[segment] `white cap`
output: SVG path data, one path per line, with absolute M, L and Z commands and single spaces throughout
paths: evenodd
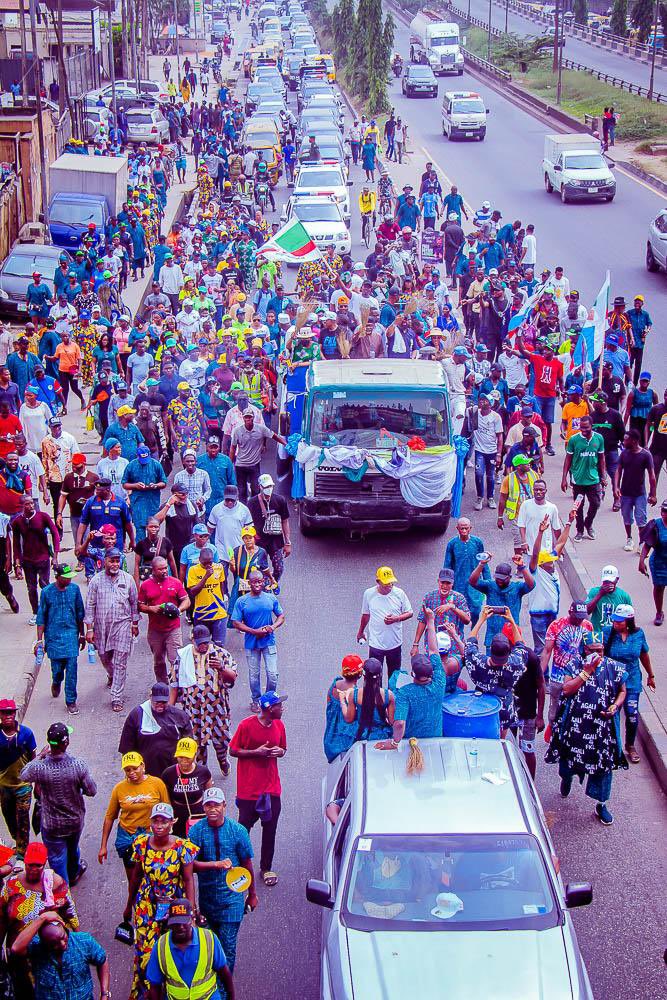
M 620 577 L 619 571 L 617 567 L 611 564 L 610 564 L 603 567 L 601 577 L 602 582 L 609 581 L 615 581 Z
M 226 799 L 224 791 L 220 788 L 214 787 L 209 787 L 203 792 L 202 803 L 204 805 L 209 802 L 225 803 Z
M 437 640 L 438 650 L 440 653 L 449 652 L 452 645 L 452 641 L 449 635 L 445 632 L 437 632 Z
M 456 213 L 452 212 L 448 214 L 448 221 L 458 221 L 458 216 Z
M 365 264 L 360 262 L 355 262 L 352 269 L 355 272 L 365 271 L 366 269 Z
M 290 316 L 286 313 L 282 312 L 277 315 L 277 321 L 280 325 L 280 323 L 290 323 Z
M 484 209 L 488 209 L 491 207 L 491 203 L 488 201 L 484 201 L 482 204 L 482 208 Z
M 272 477 L 269 473 L 265 473 L 258 477 L 258 481 L 260 488 L 267 488 L 275 485 L 274 481 Z

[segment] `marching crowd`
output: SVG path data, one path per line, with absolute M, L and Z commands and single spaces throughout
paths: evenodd
M 662 625 L 667 565 L 667 500 L 648 523 L 667 449 L 667 391 L 659 401 L 642 358 L 652 322 L 642 297 L 613 299 L 601 360 L 587 358 L 579 343 L 589 315 L 563 268 L 540 269 L 534 226 L 508 222 L 486 201 L 471 218 L 456 187 L 444 195 L 434 165 L 390 202 L 365 260 L 338 256 L 334 246 L 299 268 L 293 293 L 278 264 L 262 258 L 261 247 L 274 229 L 246 197 L 245 178 L 265 172 L 240 144 L 242 105 L 221 81 L 213 105 L 195 105 L 192 79 L 171 112 L 172 146 L 130 154 L 131 185 L 122 212 L 100 233 L 92 223 L 73 257 L 65 253 L 54 276 L 34 273 L 23 330 L 0 329 L 0 589 L 12 613 L 22 614 L 14 583 L 24 577 L 37 661 L 49 658 L 54 703 L 63 695 L 67 718 L 77 716 L 77 666 L 80 653 L 103 666 L 111 711 L 125 715 L 127 676 L 143 624 L 155 671 L 149 698 L 126 713 L 119 743 L 119 774 L 100 830 L 99 864 L 109 863 L 110 837 L 127 876 L 127 897 L 116 937 L 134 944 L 133 998 L 182 995 L 183 955 L 194 935 L 205 958 L 200 995 L 208 998 L 217 973 L 221 995 L 233 996 L 237 937 L 245 914 L 258 905 L 249 832 L 258 821 L 262 831 L 258 878 L 269 888 L 278 883 L 273 857 L 282 802 L 278 762 L 286 753 L 277 635 L 293 611 L 280 600 L 286 562 L 291 554 L 290 507 L 268 470 L 267 442 L 286 443 L 276 418 L 280 373 L 322 358 L 421 357 L 441 366 L 449 386 L 455 433 L 467 442 L 477 509 L 497 508 L 497 529 L 510 533 L 514 555 L 493 561 L 499 536 L 481 538 L 469 517 L 459 517 L 427 594 L 407 596 L 390 566 L 382 566 L 362 599 L 357 639 L 369 656 L 347 655 L 327 692 L 324 749 L 329 762 L 361 739 L 393 752 L 404 740 L 442 735 L 442 700 L 469 686 L 499 697 L 501 732 L 515 734 L 534 776 L 538 733 L 548 741 L 545 764 L 557 764 L 563 798 L 584 777 L 599 821 L 609 826 L 612 771 L 639 760 L 636 739 L 642 682 L 656 687 L 648 640 L 632 607 L 632 569 L 607 565 L 585 601 L 562 607 L 558 562 L 567 540 L 595 539 L 595 515 L 605 501 L 621 514 L 629 554 L 637 524 L 640 571 L 653 577 L 657 627 Z M 79 851 L 87 798 L 97 793 L 94 768 L 70 751 L 70 726 L 54 721 L 43 749 L 8 697 L 0 701 L 0 806 L 14 845 L 1 859 L 0 925 L 16 996 L 88 998 L 90 964 L 98 971 L 102 996 L 109 996 L 110 970 L 103 947 L 80 929 L 72 891 L 88 868 Z M 173 170 L 186 176 L 184 139 L 192 129 L 198 197 L 189 221 L 161 230 Z M 237 631 L 247 662 L 249 713 L 232 734 L 230 694 L 242 684 L 228 638 Z M 95 463 L 63 425 L 72 390 L 102 451 Z M 562 493 L 571 496 L 564 524 L 542 474 L 563 438 Z M 417 231 L 437 226 L 443 231 L 444 267 L 422 261 Z M 153 283 L 136 317 L 125 312 L 122 291 L 150 270 Z M 237 819 L 231 817 L 225 792 L 207 765 L 211 745 L 223 780 L 235 770 Z M 122 117 L 95 143 L 98 155 L 117 154 L 124 138 Z M 355 143 L 379 145 L 377 126 L 355 122 Z M 415 624 L 408 674 L 401 666 L 408 621 Z M 57 975 L 69 977 L 65 993 L 55 987 Z

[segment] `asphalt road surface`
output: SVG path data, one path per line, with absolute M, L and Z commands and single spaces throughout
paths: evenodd
M 319 997 L 319 914 L 303 895 L 306 878 L 321 874 L 322 821 L 319 791 L 326 766 L 321 745 L 325 691 L 346 653 L 358 650 L 355 641 L 362 591 L 373 583 L 376 567 L 389 562 L 415 606 L 434 583 L 448 538 L 422 534 L 376 536 L 352 542 L 337 533 L 304 540 L 293 525 L 294 554 L 288 561 L 281 596 L 288 620 L 278 635 L 280 688 L 290 696 L 284 717 L 289 751 L 280 766 L 283 782 L 283 810 L 278 831 L 275 865 L 281 879 L 274 889 L 259 888 L 260 907 L 245 920 L 240 935 L 236 978 L 239 997 L 276 1000 L 292 996 L 313 1000 Z M 574 916 L 596 997 L 608 1000 L 657 1000 L 665 994 L 663 954 L 666 921 L 665 799 L 644 762 L 616 778 L 612 801 L 616 824 L 604 830 L 593 817 L 591 804 L 577 789 L 565 804 L 560 798 L 555 767 L 539 766 L 538 789 L 550 820 L 565 880 L 592 880 L 595 902 Z M 562 208 L 521 177 L 518 164 L 531 164 L 533 153 L 541 149 L 542 127 L 491 94 L 492 116 L 486 146 L 445 146 L 442 166 L 457 175 L 466 195 L 475 202 L 489 196 L 512 215 L 525 204 L 538 227 L 541 254 L 551 262 L 560 253 L 588 295 L 595 290 L 605 260 L 591 262 L 594 247 L 602 249 L 631 217 L 630 196 L 639 216 L 642 212 L 634 196 L 645 201 L 644 212 L 653 204 L 645 192 L 630 186 L 613 206 L 566 207 L 567 215 L 551 215 Z M 91 868 L 74 893 L 84 925 L 109 949 L 114 995 L 126 997 L 131 975 L 131 951 L 112 939 L 125 902 L 125 876 L 113 851 L 103 869 L 96 861 L 101 828 L 111 786 L 122 777 L 116 750 L 122 721 L 110 712 L 102 667 L 91 667 L 80 657 L 80 715 L 75 721 L 71 749 L 89 762 L 100 787 L 97 797 L 90 802 L 82 847 Z M 39 744 L 49 723 L 64 714 L 50 699 L 48 668 L 41 672 L 26 721 L 35 729 Z M 131 664 L 127 708 L 143 701 L 152 679 L 151 662 L 143 637 Z M 414 139 L 441 153 L 433 105 L 414 101 L 409 105 Z M 235 635 L 228 644 L 239 663 L 239 680 L 232 696 L 235 723 L 246 714 L 249 698 L 241 643 Z M 507 550 L 508 536 L 495 531 L 493 511 L 474 514 L 475 527 L 498 557 Z M 231 799 L 235 793 L 232 776 L 222 783 Z M 356 250 L 360 257 L 358 220 L 353 220 Z M 607 213 L 620 211 L 625 222 L 614 223 Z M 409 623 L 405 635 L 406 653 L 413 633 Z M 467 513 L 471 505 L 469 488 L 464 508 Z M 471 968 L 471 997 L 474 993 L 474 972 Z M 443 969 L 443 997 L 446 993 L 446 973 Z M 634 291 L 631 272 L 625 278 Z M 501 162 L 500 150 L 511 162 Z
M 601 72 L 645 87 L 649 85 L 650 65 L 620 52 L 590 44 L 584 39 L 575 37 L 566 30 L 565 35 L 564 57 Z M 548 32 L 549 25 L 532 19 L 510 8 L 509 12 L 508 27 L 509 32 L 522 36 L 539 36 Z M 488 23 L 489 7 L 487 0 L 470 0 L 470 11 L 472 16 Z M 505 30 L 505 7 L 493 2 L 491 9 L 491 27 L 501 30 Z M 667 93 L 667 71 L 656 64 L 655 73 L 655 90 L 662 93 Z M 459 9 L 468 11 L 468 4 L 463 0 L 455 4 Z

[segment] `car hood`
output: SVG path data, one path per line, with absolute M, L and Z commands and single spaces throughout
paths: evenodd
M 419 995 L 426 997 L 447 996 L 447 1000 L 468 1000 L 472 997 L 491 997 L 496 1000 L 572 1000 L 572 990 L 561 927 L 544 930 L 476 932 L 471 931 L 401 932 L 363 932 L 347 929 L 347 939 L 355 1000 L 372 996 L 382 1000 L 402 1000 L 413 993 L 417 981 Z

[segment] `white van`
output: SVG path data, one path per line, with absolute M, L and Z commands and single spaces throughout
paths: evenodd
M 616 191 L 616 181 L 608 163 L 603 155 L 600 142 L 594 135 L 576 134 L 545 134 L 544 141 L 543 174 L 546 191 L 559 193 L 563 203 L 576 200 L 598 200 L 613 201 Z
M 479 93 L 456 91 L 444 93 L 441 112 L 442 122 L 442 133 L 450 140 L 456 138 L 464 138 L 484 140 L 486 132 L 488 111 L 485 107 L 483 100 Z

